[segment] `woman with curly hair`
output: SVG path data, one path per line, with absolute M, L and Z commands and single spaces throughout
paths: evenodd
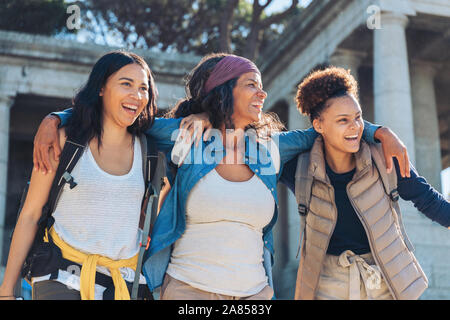
M 177 118 L 206 112 L 213 129 L 203 136 L 211 137 L 190 147 L 185 154 L 179 154 L 173 140 L 165 140 L 167 130 L 161 126 L 150 133 L 178 167 L 176 176 L 170 178 L 171 188 L 162 206 L 153 228 L 150 245 L 143 269 L 150 291 L 162 285 L 160 299 L 271 299 L 274 293 L 272 279 L 273 247 L 272 229 L 277 219 L 278 203 L 276 188 L 280 167 L 299 153 L 310 148 L 317 134 L 313 129 L 279 132 L 280 125 L 275 118 L 262 112 L 264 101 L 267 95 L 262 86 L 261 74 L 254 63 L 242 57 L 228 54 L 212 54 L 204 57 L 188 76 L 186 87 L 187 96 L 171 111 L 171 116 Z M 399 144 L 398 139 L 369 124 L 365 136 L 373 142 L 375 131 L 393 151 Z M 278 141 L 278 149 L 270 148 L 272 141 Z M 189 122 L 186 127 L 193 128 Z
M 417 299 L 427 287 L 427 279 L 412 251 L 412 247 L 404 231 L 400 216 L 384 187 L 389 176 L 380 148 L 360 140 L 364 127 L 361 108 L 358 101 L 357 81 L 343 68 L 331 67 L 311 73 L 298 87 L 296 99 L 299 112 L 309 116 L 314 128 L 320 135 L 307 155 L 306 179 L 312 179 L 311 189 L 302 188 L 295 180 L 296 170 L 301 170 L 301 165 L 297 166 L 297 159 L 293 159 L 286 166 L 281 179 L 296 195 L 298 199 L 310 195 L 304 227 L 304 236 L 297 278 L 295 299 Z M 402 198 L 413 202 L 417 209 L 431 219 L 446 227 L 450 226 L 450 204 L 420 176 L 411 164 L 410 177 L 401 177 L 398 162 L 394 160 L 398 195 Z

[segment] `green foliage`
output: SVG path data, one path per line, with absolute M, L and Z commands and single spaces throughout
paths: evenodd
M 0 3 L 0 29 L 6 30 L 23 32 L 35 34 L 50 35 L 54 35 L 64 30 L 66 26 L 66 20 L 68 16 L 66 12 L 68 4 L 66 4 L 64 0 L 2 0 Z
M 219 51 L 220 45 L 220 25 L 228 0 L 89 0 L 85 0 L 84 4 L 86 9 L 93 13 L 93 19 L 87 23 L 95 33 L 95 26 L 105 25 L 108 32 L 114 31 L 129 48 L 139 47 L 148 48 L 157 47 L 163 51 L 174 50 L 181 52 L 191 52 L 201 55 L 214 51 Z M 252 27 L 252 16 L 253 6 L 252 2 L 240 0 L 235 10 L 231 24 L 231 49 L 235 53 L 254 58 L 255 52 L 247 52 L 247 38 Z M 269 28 L 262 28 L 260 40 L 267 43 L 279 36 L 279 29 L 288 19 L 284 18 Z M 262 18 L 266 17 L 263 12 Z

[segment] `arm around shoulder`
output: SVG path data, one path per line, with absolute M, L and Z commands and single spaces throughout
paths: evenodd
M 273 134 L 272 138 L 278 146 L 279 149 L 281 162 L 282 166 L 292 159 L 300 153 L 310 150 L 312 147 L 316 138 L 319 136 L 312 126 L 311 128 L 298 130 L 293 130 L 285 132 L 281 132 Z

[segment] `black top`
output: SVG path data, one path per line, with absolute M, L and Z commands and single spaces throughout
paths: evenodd
M 335 255 L 339 255 L 346 250 L 350 250 L 359 255 L 370 252 L 369 242 L 364 228 L 348 197 L 346 190 L 346 186 L 352 179 L 356 169 L 351 170 L 350 172 L 340 174 L 334 173 L 326 162 L 326 172 L 335 191 L 335 202 L 337 209 L 337 219 L 334 231 L 331 237 L 327 251 L 328 254 Z

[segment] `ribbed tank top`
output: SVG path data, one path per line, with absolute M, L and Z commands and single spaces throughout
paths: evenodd
M 96 162 L 88 146 L 72 171 L 72 175 L 77 186 L 71 190 L 66 183 L 53 215 L 55 220 L 54 229 L 61 239 L 76 249 L 89 254 L 99 254 L 115 260 L 122 259 L 127 259 L 137 254 L 139 248 L 140 236 L 138 229 L 142 197 L 144 193 L 144 187 L 141 150 L 138 137 L 134 143 L 134 152 L 132 168 L 127 174 L 118 176 L 110 174 L 102 170 Z
M 274 211 L 275 201 L 270 191 L 256 174 L 249 180 L 242 182 L 235 182 L 229 181 L 220 176 L 215 169 L 200 179 L 192 189 L 188 197 L 186 208 L 186 229 L 183 235 L 175 243 L 167 273 L 174 278 L 201 290 L 232 296 L 244 297 L 258 293 L 269 283 L 263 265 L 263 252 L 264 246 L 262 229 L 271 221 Z

